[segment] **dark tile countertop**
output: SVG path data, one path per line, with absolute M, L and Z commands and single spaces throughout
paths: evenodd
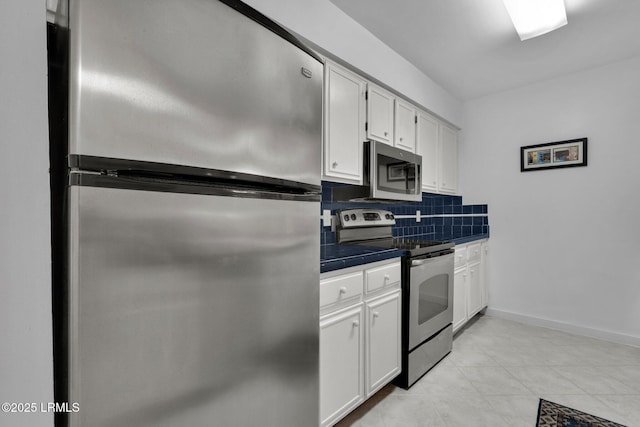
M 332 271 L 349 267 L 361 265 L 403 256 L 406 251 L 395 249 L 387 249 L 375 247 L 357 245 L 339 244 L 331 244 L 321 246 L 321 252 L 320 269 L 321 273 Z M 466 236 L 460 238 L 456 238 L 452 240 L 457 245 L 488 238 L 489 234 L 480 234 L 476 235 Z M 428 238 L 433 239 L 433 234 Z
M 400 257 L 404 255 L 404 251 L 396 249 L 389 249 L 357 245 L 339 244 L 321 245 L 321 258 L 320 269 L 321 273 L 374 262 Z
M 474 235 L 471 235 L 452 239 L 451 241 L 452 241 L 457 245 L 465 244 L 470 242 L 489 238 L 489 234 L 478 234 Z

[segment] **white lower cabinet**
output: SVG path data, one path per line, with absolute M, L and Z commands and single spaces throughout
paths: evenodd
M 467 309 L 469 318 L 473 317 L 476 314 L 483 308 L 482 296 L 484 292 L 482 282 L 481 284 L 480 262 L 467 265 L 468 276 L 469 274 L 468 293 L 468 305 Z
M 467 274 L 466 267 L 461 267 L 463 268 L 456 269 L 454 275 L 453 322 L 453 330 L 456 331 L 466 323 L 467 319 Z
M 456 245 L 455 249 L 456 253 L 455 260 L 454 287 L 453 328 L 454 333 L 462 327 L 465 323 L 488 305 L 488 287 L 486 262 L 488 250 L 488 241 L 484 240 L 480 242 L 473 242 L 462 245 Z
M 401 367 L 401 268 L 400 259 L 377 262 L 321 274 L 320 284 L 320 426 L 332 426 L 399 374 Z
M 364 336 L 362 332 L 363 316 L 363 306 L 361 302 L 354 307 L 326 317 L 320 322 L 320 358 L 321 390 L 320 409 L 322 425 L 331 425 L 333 421 L 341 418 L 342 414 L 348 413 L 364 401 L 364 394 L 363 367 L 362 362 Z
M 401 361 L 400 347 L 401 343 L 401 322 L 399 322 L 401 309 L 401 294 L 399 290 L 385 296 L 366 302 L 366 317 L 367 321 L 366 330 L 366 373 L 365 377 L 367 398 L 371 396 L 400 373 Z
M 488 264 L 489 266 L 489 243 L 487 239 L 481 243 L 482 252 L 481 250 L 481 279 L 484 284 L 483 286 L 484 292 L 482 296 L 482 306 L 484 307 L 488 306 L 489 294 L 489 287 L 488 285 L 490 282 Z

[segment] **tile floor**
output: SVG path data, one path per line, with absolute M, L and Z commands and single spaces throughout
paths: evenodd
M 539 397 L 632 427 L 640 427 L 640 349 L 488 316 L 479 315 L 454 337 L 453 351 L 408 391 L 388 385 L 340 422 L 336 426 L 379 427 L 431 426 L 436 427 L 535 427 Z

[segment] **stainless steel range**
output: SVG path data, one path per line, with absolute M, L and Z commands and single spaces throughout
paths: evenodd
M 338 211 L 337 242 L 379 247 L 404 249 L 402 277 L 403 304 L 402 347 L 402 371 L 395 381 L 397 385 L 408 388 L 412 385 L 451 351 L 452 346 L 454 243 L 448 242 L 407 238 L 393 238 L 392 227 L 396 223 L 394 213 L 378 209 L 351 209 Z

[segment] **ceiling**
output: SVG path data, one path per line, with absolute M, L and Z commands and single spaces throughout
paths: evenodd
M 565 0 L 568 25 L 542 36 L 524 41 L 520 40 L 501 0 L 329 0 L 374 35 L 460 100 L 468 100 L 640 55 L 640 0 Z

